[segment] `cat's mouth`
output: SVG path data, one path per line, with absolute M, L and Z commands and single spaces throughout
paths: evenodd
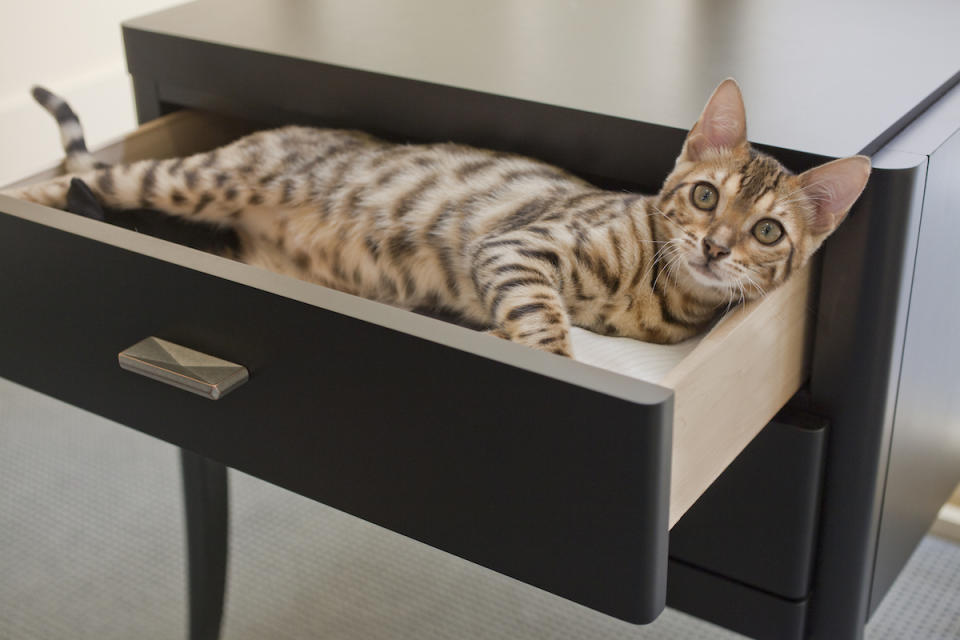
M 716 281 L 721 279 L 719 275 L 712 269 L 709 262 L 700 262 L 688 261 L 688 265 L 692 271 L 698 275 L 708 278 L 710 280 Z
M 726 285 L 726 280 L 721 273 L 716 270 L 715 265 L 707 261 L 687 260 L 687 266 L 690 273 L 697 282 L 705 286 L 715 288 L 724 288 Z

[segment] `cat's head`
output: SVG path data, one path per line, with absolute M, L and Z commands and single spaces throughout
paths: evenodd
M 702 291 L 711 291 L 721 298 L 731 295 L 754 298 L 782 283 L 794 271 L 804 264 L 820 245 L 837 228 L 866 185 L 871 165 L 867 156 L 854 156 L 829 162 L 795 176 L 773 158 L 752 148 L 746 138 L 745 111 L 739 86 L 730 78 L 717 87 L 687 138 L 675 166 L 654 202 L 661 216 L 654 213 L 662 263 L 674 277 Z

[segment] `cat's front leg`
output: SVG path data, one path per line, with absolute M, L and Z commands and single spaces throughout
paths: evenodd
M 570 321 L 562 300 L 556 291 L 551 294 L 537 294 L 531 297 L 521 296 L 513 296 L 503 308 L 497 319 L 497 326 L 512 341 L 568 357 L 573 357 L 570 329 Z
M 474 251 L 471 272 L 477 295 L 488 312 L 488 317 L 494 327 L 493 334 L 534 348 L 572 357 L 569 316 L 560 293 L 561 270 L 559 255 L 553 250 L 528 247 L 510 240 L 492 239 L 480 244 Z

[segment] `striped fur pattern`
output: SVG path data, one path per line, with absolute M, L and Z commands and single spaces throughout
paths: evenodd
M 704 330 L 726 308 L 775 288 L 799 268 L 839 222 L 863 187 L 870 166 L 864 159 L 846 159 L 856 170 L 818 174 L 792 175 L 775 160 L 750 148 L 745 133 L 739 89 L 730 79 L 714 93 L 659 194 L 652 196 L 601 190 L 558 168 L 530 158 L 453 144 L 396 145 L 353 131 L 289 127 L 256 133 L 221 148 L 187 157 L 76 171 L 107 207 L 153 208 L 194 220 L 233 227 L 241 238 L 243 261 L 350 293 L 409 308 L 434 308 L 454 313 L 505 338 L 536 348 L 570 356 L 570 324 L 604 333 L 660 343 L 675 343 Z M 44 92 L 37 97 L 60 121 L 71 166 L 88 160 L 73 114 L 64 103 Z M 62 208 L 70 176 L 15 191 L 13 196 Z M 774 219 L 784 232 L 774 244 L 760 243 L 751 231 L 760 219 Z M 703 209 L 703 184 L 712 185 L 718 198 L 712 210 Z
M 77 173 L 107 166 L 102 163 L 97 162 L 87 149 L 81 124 L 78 117 L 66 101 L 47 90 L 41 87 L 34 87 L 31 92 L 34 99 L 55 118 L 59 126 L 61 140 L 66 156 L 64 164 L 68 173 Z

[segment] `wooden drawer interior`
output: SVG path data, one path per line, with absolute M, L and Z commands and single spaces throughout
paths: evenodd
M 759 301 L 739 307 L 726 315 L 711 331 L 683 349 L 682 356 L 660 355 L 674 360 L 657 374 L 639 375 L 640 379 L 672 390 L 675 395 L 673 414 L 673 441 L 669 519 L 671 527 L 801 386 L 808 370 L 813 286 L 809 264 L 786 284 Z M 216 147 L 252 130 L 250 123 L 185 109 L 150 122 L 129 135 L 95 152 L 98 159 L 109 163 L 183 155 Z M 22 180 L 26 183 L 48 178 L 60 172 L 56 168 Z M 615 372 L 638 377 L 611 364 L 605 367 Z M 614 337 L 601 340 L 624 341 Z
M 675 397 L 670 516 L 670 528 L 799 389 L 808 373 L 813 324 L 811 318 L 814 296 L 811 265 L 807 265 L 784 285 L 760 300 L 742 307 L 725 316 L 676 367 L 658 382 L 674 391 Z

